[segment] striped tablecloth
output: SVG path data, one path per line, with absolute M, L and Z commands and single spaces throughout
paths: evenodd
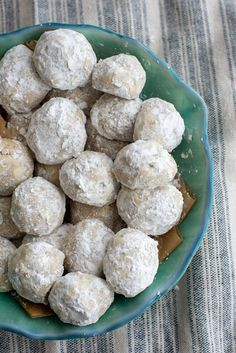
M 209 108 L 209 136 L 214 158 L 215 190 L 212 219 L 207 236 L 192 262 L 184 277 L 175 289 L 159 302 L 155 304 L 140 317 L 118 330 L 96 338 L 65 341 L 35 341 L 6 332 L 0 331 L 0 353 L 47 353 L 131 353 L 236 353 L 236 304 L 234 271 L 236 262 L 236 118 L 235 114 L 236 98 L 236 5 L 234 0 L 47 0 L 0 0 L 0 32 L 6 32 L 29 24 L 50 21 L 56 21 L 74 23 L 89 23 L 109 28 L 136 38 L 150 47 L 162 57 L 177 71 L 180 76 L 203 96 Z

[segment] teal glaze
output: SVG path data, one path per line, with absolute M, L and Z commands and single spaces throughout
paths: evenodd
M 8 294 L 0 294 L 0 328 L 32 338 L 43 339 L 67 339 L 87 337 L 99 335 L 120 327 L 141 314 L 153 303 L 168 293 L 176 284 L 184 274 L 206 233 L 211 214 L 213 187 L 213 172 L 212 159 L 207 136 L 207 108 L 202 98 L 184 82 L 177 75 L 166 63 L 150 50 L 136 40 L 105 29 L 89 25 L 73 25 L 57 23 L 48 23 L 28 27 L 12 32 L 0 35 L 0 57 L 12 46 L 37 38 L 45 31 L 60 28 L 67 28 L 75 30 L 84 34 L 93 46 L 98 58 L 103 58 L 120 53 L 129 53 L 135 55 L 145 68 L 147 75 L 147 81 L 142 93 L 142 98 L 159 97 L 173 103 L 184 119 L 186 127 L 185 136 L 180 146 L 174 151 L 174 155 L 184 179 L 197 197 L 197 202 L 180 227 L 183 238 L 183 242 L 160 266 L 156 277 L 152 285 L 143 292 L 134 298 L 128 299 L 117 295 L 113 304 L 101 319 L 95 324 L 84 327 L 78 327 L 60 322 L 57 317 L 52 317 L 36 319 L 31 319 L 14 299 Z M 186 153 L 191 147 L 192 155 L 187 159 L 181 158 L 181 153 Z M 192 141 L 188 140 L 188 135 L 192 135 Z

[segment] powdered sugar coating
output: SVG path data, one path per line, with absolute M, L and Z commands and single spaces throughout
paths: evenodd
M 60 250 L 64 253 L 65 253 L 65 248 L 67 241 L 71 242 L 70 241 L 74 228 L 72 224 L 62 224 L 61 226 L 57 228 L 51 233 L 47 235 L 43 236 L 27 235 L 23 238 L 22 244 L 32 243 L 40 241 L 43 241 L 50 244 Z
M 65 212 L 65 196 L 55 185 L 40 177 L 35 177 L 27 180 L 19 185 L 15 190 L 12 197 L 11 216 L 13 221 L 21 232 L 40 236 L 50 234 L 51 232 L 62 224 Z
M 50 100 L 51 98 L 58 97 L 63 97 L 71 100 L 76 104 L 77 104 L 80 109 L 83 110 L 86 115 L 89 115 L 89 113 L 92 107 L 102 94 L 103 93 L 97 90 L 96 90 L 92 87 L 91 80 L 86 86 L 82 87 L 78 87 L 72 90 L 63 90 L 53 89 L 50 91 L 46 97 L 46 100 Z
M 19 141 L 5 138 L 0 138 L 0 196 L 6 196 L 11 195 L 14 190 L 20 183 L 24 181 L 28 178 L 32 176 L 34 165 L 33 159 L 29 149 Z
M 77 272 L 70 273 L 62 277 L 55 282 L 49 295 L 49 302 L 50 306 L 60 319 L 61 321 L 75 325 L 84 326 L 97 322 L 100 317 L 107 311 L 114 299 L 114 293 L 107 283 L 102 279 L 93 275 Z
M 128 141 L 132 141 L 135 121 L 142 102 L 139 98 L 132 100 L 128 100 L 121 98 L 105 94 L 96 102 L 91 111 L 91 121 L 93 126 L 95 127 L 99 134 L 111 140 Z
M 97 61 L 96 56 L 90 44 L 84 35 L 75 31 L 66 29 L 56 29 L 58 30 L 48 31 L 43 33 L 37 42 L 34 52 L 33 58 L 36 69 L 43 81 L 47 83 L 50 86 L 62 90 L 71 90 L 79 86 L 82 87 L 88 83 L 93 69 Z
M 1 236 L 8 239 L 16 239 L 21 237 L 22 236 L 20 232 L 12 220 L 10 214 L 11 204 L 12 198 L 10 197 L 1 197 L 0 200 L 0 236 Z
M 84 113 L 79 109 L 75 103 L 68 99 L 59 97 L 57 98 L 53 98 L 47 102 L 33 114 L 31 119 L 26 137 L 29 146 L 35 154 L 36 158 L 40 163 L 53 165 L 62 163 L 70 158 L 78 156 L 81 151 L 83 151 L 86 141 L 87 136 L 86 135 L 85 125 L 86 119 Z
M 175 108 L 174 105 L 159 98 L 151 98 L 143 102 L 142 106 L 137 116 L 134 129 L 134 140 L 140 140 L 138 139 L 147 140 L 154 139 L 158 142 L 169 152 L 170 152 L 181 143 L 182 138 L 185 128 L 184 121 L 180 115 Z
M 177 172 L 177 166 L 174 159 L 159 143 L 154 140 L 145 141 L 141 140 L 137 140 L 136 142 L 130 144 L 122 149 L 118 154 L 114 162 L 114 173 L 118 181 L 130 189 L 136 189 L 155 188 L 160 186 L 164 186 L 173 179 Z
M 47 295 L 50 289 L 57 278 L 62 276 L 64 270 L 63 263 L 65 255 L 56 248 L 49 244 L 41 241 L 41 242 L 27 244 L 21 245 L 10 259 L 8 266 L 8 276 L 13 288 L 16 290 L 19 295 L 35 303 L 47 303 Z
M 66 245 L 65 252 L 66 255 L 65 260 L 65 267 L 68 272 L 74 272 L 79 271 L 85 273 L 89 273 L 98 276 L 103 276 L 103 270 L 102 265 L 108 242 L 112 238 L 114 234 L 111 229 L 105 226 L 103 222 L 95 218 L 86 219 L 78 223 L 74 226 L 74 231 L 72 235 Z
M 101 207 L 92 206 L 70 200 L 69 208 L 70 212 L 70 221 L 75 224 L 85 219 L 96 218 L 103 222 L 107 227 L 111 229 L 115 232 L 119 231 L 122 228 L 124 228 L 124 223 L 120 217 L 115 203 Z
M 0 236 L 0 292 L 7 292 L 11 290 L 12 288 L 10 281 L 9 283 L 8 274 L 8 261 L 13 254 L 15 252 L 16 248 L 13 243 L 12 243 L 7 239 L 4 238 Z
M 140 63 L 136 57 L 131 55 L 125 54 L 118 54 L 99 61 L 95 66 L 93 71 L 92 78 L 92 83 L 94 88 L 101 91 L 123 98 L 128 99 L 134 99 L 138 97 L 142 90 L 144 86 L 146 79 L 146 75 L 145 71 Z
M 91 119 L 87 119 L 86 125 L 87 137 L 87 141 L 85 149 L 87 150 L 99 152 L 104 153 L 112 159 L 114 160 L 115 159 L 117 154 L 123 147 L 127 145 L 127 142 L 114 140 L 110 140 L 99 134 L 96 129 L 91 123 Z
M 118 211 L 122 219 L 127 223 L 128 227 L 132 227 L 140 230 L 149 235 L 161 235 L 165 233 L 178 223 L 183 209 L 183 198 L 181 193 L 177 188 L 169 184 L 161 188 L 149 189 L 143 189 L 131 190 L 125 187 L 122 187 L 118 195 L 117 204 Z
M 57 186 L 60 187 L 59 177 L 59 173 L 61 166 L 61 164 L 53 165 L 47 165 L 36 162 L 34 172 L 35 176 L 40 176 Z
M 126 297 L 134 297 L 148 287 L 152 283 L 158 268 L 159 263 L 157 246 L 155 241 L 139 230 L 128 228 L 120 231 L 115 235 L 109 243 L 106 254 L 104 258 L 103 265 L 106 280 L 116 293 L 122 294 Z
M 61 186 L 66 195 L 75 201 L 99 207 L 113 203 L 117 196 L 119 185 L 114 176 L 112 171 L 113 163 L 111 159 L 103 153 L 88 151 L 83 151 L 79 156 L 64 163 L 61 168 L 59 177 Z
M 41 102 L 48 92 L 50 88 L 40 79 L 34 67 L 32 59 L 32 51 L 25 46 L 20 44 L 8 50 L 0 62 L 0 103 L 9 114 L 14 112 L 23 113 L 29 112 Z

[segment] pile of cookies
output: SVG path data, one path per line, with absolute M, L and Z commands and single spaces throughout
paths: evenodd
M 181 142 L 184 131 L 184 121 L 173 105 L 158 98 L 150 98 L 143 102 L 139 97 L 146 81 L 146 72 L 136 57 L 126 54 L 120 54 L 98 61 L 91 45 L 83 35 L 75 31 L 63 29 L 42 33 L 33 51 L 24 45 L 18 45 L 8 50 L 0 62 L 0 104 L 7 113 L 5 134 L 0 141 L 0 292 L 9 291 L 13 288 L 19 295 L 35 303 L 48 304 L 63 322 L 79 325 L 86 325 L 96 322 L 105 312 L 114 300 L 114 292 L 129 297 L 135 297 L 152 283 L 159 265 L 157 243 L 152 237 L 163 235 L 178 223 L 183 209 L 183 198 L 181 193 L 174 185 L 173 181 L 177 172 L 177 165 L 170 152 Z M 13 243 L 19 238 L 17 248 Z M 7 130 L 12 131 L 8 139 Z

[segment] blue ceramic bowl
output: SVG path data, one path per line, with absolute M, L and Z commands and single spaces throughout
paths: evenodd
M 8 293 L 0 294 L 0 328 L 33 338 L 44 339 L 65 339 L 96 336 L 120 327 L 144 312 L 151 304 L 158 300 L 174 287 L 183 275 L 200 245 L 207 230 L 211 212 L 213 185 L 212 161 L 207 134 L 207 108 L 201 97 L 178 77 L 176 73 L 161 59 L 149 49 L 134 39 L 97 27 L 89 25 L 72 25 L 56 23 L 49 23 L 24 28 L 17 31 L 0 35 L 0 57 L 11 47 L 39 37 L 45 31 L 60 28 L 68 28 L 83 33 L 93 46 L 98 58 L 103 58 L 120 53 L 129 53 L 135 55 L 141 62 L 147 73 L 147 81 L 142 93 L 142 98 L 159 97 L 174 104 L 177 109 L 185 120 L 186 130 L 184 138 L 180 146 L 174 151 L 174 155 L 184 179 L 197 197 L 197 202 L 180 227 L 183 238 L 182 244 L 160 265 L 155 279 L 152 285 L 133 299 L 127 299 L 121 296 L 116 296 L 114 303 L 100 320 L 95 324 L 84 327 L 78 327 L 63 323 L 55 316 L 46 318 L 34 319 L 30 318 L 15 300 Z M 181 158 L 181 153 L 186 153 L 190 148 L 192 152 L 191 158 L 185 159 Z

